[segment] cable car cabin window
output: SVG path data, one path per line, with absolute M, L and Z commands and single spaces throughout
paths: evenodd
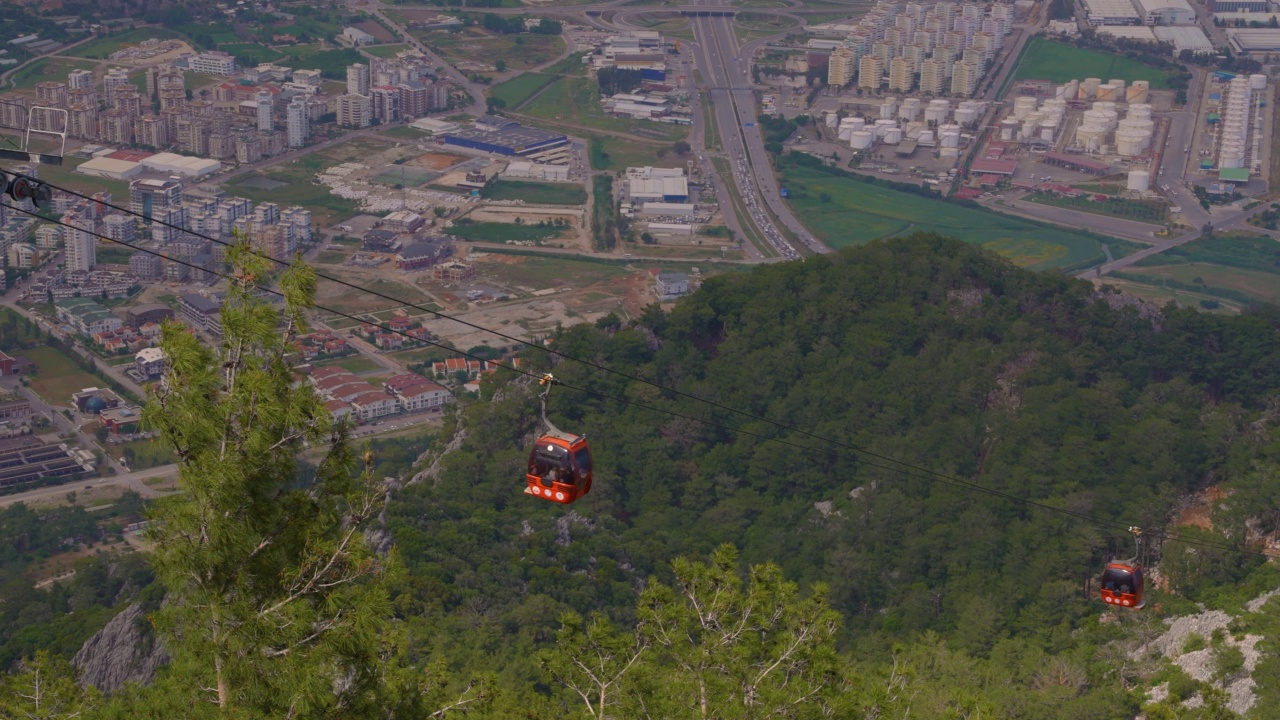
M 1105 590 L 1118 593 L 1129 594 L 1136 592 L 1138 585 L 1137 580 L 1141 578 L 1140 573 L 1135 579 L 1135 574 L 1128 571 L 1117 568 L 1108 568 L 1104 573 L 1102 579 L 1102 586 Z
M 576 451 L 574 455 L 578 472 L 585 475 L 591 473 L 591 463 L 589 450 L 585 447 Z
M 541 478 L 546 482 L 554 482 L 572 485 L 577 482 L 569 462 L 569 454 L 565 449 L 555 445 L 544 443 L 540 443 L 534 453 L 533 462 L 533 474 Z

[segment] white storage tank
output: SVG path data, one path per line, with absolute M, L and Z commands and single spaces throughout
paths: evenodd
M 1000 122 L 1000 132 L 1001 140 L 1006 141 L 1012 141 L 1016 139 L 1020 124 L 1016 119 L 1008 118 Z
M 1116 87 L 1120 93 L 1121 97 L 1120 99 L 1123 100 L 1126 85 L 1126 81 L 1122 79 L 1113 78 L 1108 81 L 1108 83 Z
M 939 99 L 931 101 L 924 111 L 924 118 L 927 123 L 940 124 L 946 122 L 950 113 L 950 103 L 945 100 Z
M 1051 120 L 1042 120 L 1039 125 L 1039 139 L 1045 142 L 1053 143 L 1056 133 L 1057 123 Z
M 1080 85 L 1079 81 L 1073 79 L 1065 86 L 1064 99 L 1069 100 L 1075 100 L 1079 98 L 1080 92 Z
M 846 126 L 838 129 L 837 136 L 839 140 L 844 141 L 848 141 L 851 135 L 855 130 L 851 127 Z
M 920 115 L 921 103 L 918 98 L 909 98 L 904 100 L 898 111 L 898 115 L 899 119 L 909 122 L 913 121 Z
M 1094 103 L 1091 109 L 1096 110 L 1110 111 L 1113 112 L 1117 111 L 1117 103 L 1113 101 L 1107 101 L 1099 101 Z
M 958 147 L 948 146 L 944 146 L 939 149 L 939 159 L 946 161 L 954 161 L 958 160 L 959 152 Z
M 1139 133 L 1123 132 L 1118 132 L 1115 137 L 1116 141 L 1116 151 L 1118 155 L 1126 157 L 1131 157 L 1139 155 L 1145 150 L 1143 143 L 1145 136 Z
M 863 130 L 859 130 L 851 132 L 848 141 L 851 148 L 855 150 L 863 150 L 871 146 L 875 135 L 871 131 Z
M 1117 98 L 1117 87 L 1109 83 L 1105 83 L 1098 86 L 1097 93 L 1097 98 L 1102 101 L 1115 101 Z
M 1105 126 L 1108 121 L 1108 114 L 1100 110 L 1086 110 L 1082 116 L 1082 124 Z
M 828 112 L 825 116 L 825 125 L 829 128 L 836 128 L 841 120 L 836 113 Z
M 1126 90 L 1126 99 L 1130 104 L 1139 103 L 1147 103 L 1149 94 L 1149 81 L 1141 80 L 1136 80 L 1131 83 Z
M 1129 104 L 1127 117 L 1131 119 L 1149 120 L 1151 118 L 1152 108 L 1150 104 L 1141 103 Z
M 930 146 L 935 145 L 936 143 L 935 135 L 933 130 L 923 130 L 920 134 L 917 141 L 919 145 Z
M 1264 74 L 1253 74 L 1249 76 L 1249 87 L 1253 90 L 1264 90 L 1267 86 L 1268 77 Z
M 1149 190 L 1150 184 L 1150 175 L 1149 171 L 1143 170 L 1131 170 L 1128 174 L 1126 189 L 1130 191 L 1137 192 L 1145 192 Z
M 1086 78 L 1081 85 L 1081 92 L 1080 97 L 1084 99 L 1094 99 L 1097 97 L 1098 89 L 1102 83 L 1100 78 Z
M 1037 102 L 1036 98 L 1028 96 L 1018 96 L 1014 102 L 1013 117 L 1020 121 L 1037 108 Z
M 1056 86 L 1054 92 L 1054 98 L 1057 99 L 1065 100 L 1067 95 L 1068 87 L 1069 86 L 1063 85 L 1059 86 Z
M 956 122 L 962 125 L 971 125 L 977 121 L 979 113 L 974 107 L 958 107 L 953 115 Z
M 881 119 L 891 119 L 895 117 L 896 109 L 896 98 L 887 98 L 880 107 L 880 111 L 879 115 Z
M 945 148 L 958 148 L 960 143 L 960 133 L 957 131 L 942 131 L 939 136 L 940 138 L 940 145 Z
M 886 127 L 883 134 L 883 141 L 887 144 L 892 144 L 896 145 L 902 141 L 903 132 L 901 128 L 897 127 Z
M 1076 134 L 1076 144 L 1086 149 L 1086 151 L 1095 152 L 1100 149 L 1107 133 L 1105 126 L 1090 124 L 1083 124 L 1077 127 Z

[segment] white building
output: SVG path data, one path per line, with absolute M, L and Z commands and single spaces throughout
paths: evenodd
M 361 95 L 345 94 L 337 98 L 336 124 L 344 127 L 361 128 L 367 127 L 371 124 L 372 116 L 372 105 L 369 97 Z
M 63 238 L 65 248 L 66 266 L 67 271 L 91 271 L 96 261 L 96 239 L 94 235 L 94 221 L 87 217 L 74 215 L 64 219 Z
M 628 193 L 632 202 L 659 202 L 682 203 L 688 200 L 688 182 L 683 169 L 675 168 L 656 168 L 655 167 L 627 167 Z
M 229 76 L 236 74 L 236 61 L 234 56 L 224 52 L 214 51 L 195 55 L 188 59 L 188 68 L 194 72 L 205 74 Z
M 1194 24 L 1196 20 L 1196 15 L 1194 10 L 1186 0 L 1135 0 L 1142 13 L 1144 23 L 1148 25 L 1177 25 Z
M 363 422 L 380 417 L 395 414 L 399 409 L 397 400 L 392 396 L 384 391 L 368 391 L 347 400 L 352 406 L 354 412 Z
M 534 163 L 527 161 L 511 161 L 502 173 L 502 177 L 515 178 L 527 178 L 536 180 L 565 182 L 569 180 L 569 166 Z
M 145 348 L 136 353 L 134 367 L 142 377 L 147 378 L 155 377 L 163 374 L 166 368 L 166 358 L 161 348 Z
M 262 132 L 269 132 L 274 129 L 274 121 L 273 117 L 274 103 L 272 93 L 263 91 L 256 94 L 256 107 L 257 129 Z
M 359 63 L 348 66 L 346 75 L 347 89 L 347 94 L 369 95 L 370 83 L 370 69 L 367 64 Z
M 1105 25 L 1125 25 L 1140 24 L 1140 18 L 1139 14 L 1130 0 L 1084 0 L 1086 14 L 1089 24 L 1094 26 Z
M 662 300 L 669 300 L 687 294 L 689 290 L 688 276 L 683 273 L 662 273 L 657 276 L 656 285 L 657 293 Z
M 304 97 L 295 97 L 287 107 L 287 143 L 289 147 L 300 147 L 306 144 L 310 133 L 308 108 Z
M 348 27 L 343 30 L 343 36 L 352 44 L 358 46 L 370 44 L 374 43 L 376 40 L 372 35 L 358 28 L 352 27 Z

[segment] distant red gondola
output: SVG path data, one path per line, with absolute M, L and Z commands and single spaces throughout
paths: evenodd
M 548 387 L 541 397 L 542 419 L 547 428 L 546 432 L 540 436 L 531 449 L 528 463 L 524 493 L 559 504 L 570 504 L 590 491 L 592 483 L 591 455 L 585 437 L 562 432 L 546 420 L 546 399 L 555 380 L 549 373 L 539 382 Z
M 1109 563 L 1102 574 L 1100 592 L 1102 600 L 1108 604 L 1128 609 L 1140 609 L 1144 607 L 1144 574 L 1139 559 L 1142 553 L 1142 531 L 1136 527 L 1130 528 L 1135 538 L 1135 556 L 1127 561 L 1118 561 Z

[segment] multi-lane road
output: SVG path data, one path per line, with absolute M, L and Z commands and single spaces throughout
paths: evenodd
M 698 16 L 691 19 L 697 41 L 694 48 L 695 62 L 702 75 L 725 152 L 732 167 L 734 181 L 753 222 L 774 250 L 786 259 L 798 259 L 804 250 L 811 252 L 830 252 L 828 248 L 815 238 L 795 216 L 780 196 L 778 186 L 760 128 L 756 124 L 756 102 L 749 74 L 750 59 L 754 46 L 739 50 L 730 15 L 722 14 L 718 16 Z M 774 218 L 799 239 L 803 247 L 797 248 L 775 227 Z M 708 0 L 707 5 L 715 5 L 714 0 Z

